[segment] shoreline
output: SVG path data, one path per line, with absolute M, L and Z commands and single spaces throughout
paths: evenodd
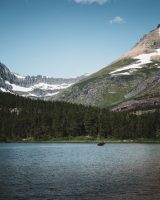
M 68 143 L 75 144 L 73 143 L 86 144 L 96 144 L 102 142 L 107 143 L 105 144 L 116 143 L 138 143 L 155 144 L 160 144 L 160 140 L 150 139 L 146 138 L 130 139 L 115 139 L 117 138 L 109 139 L 80 139 L 75 138 L 69 139 L 71 138 L 66 139 L 62 138 L 55 138 L 48 140 L 36 140 L 29 138 L 25 139 L 17 140 L 12 140 L 0 141 L 0 143 L 63 143 Z

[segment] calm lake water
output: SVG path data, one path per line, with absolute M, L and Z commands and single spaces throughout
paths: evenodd
M 104 200 L 113 199 L 117 200 L 122 199 L 149 200 L 160 199 L 160 145 L 156 144 L 107 144 L 103 146 L 98 146 L 95 144 L 0 144 L 0 199 L 19 200 L 19 199 L 34 200 Z

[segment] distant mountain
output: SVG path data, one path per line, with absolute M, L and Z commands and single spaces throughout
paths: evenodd
M 15 73 L 10 72 L 10 71 L 4 64 L 0 63 L 0 91 L 4 92 L 8 92 L 22 96 L 37 99 L 46 99 L 59 93 L 60 91 L 69 87 L 75 83 L 79 81 L 85 77 L 85 75 L 80 77 L 67 79 L 61 78 L 57 78 L 42 76 L 41 75 L 35 76 L 22 76 Z
M 93 105 L 101 107 L 114 107 L 115 111 L 118 104 L 117 110 L 121 110 L 126 109 L 130 109 L 129 104 L 127 102 L 131 100 L 137 100 L 135 101 L 143 100 L 151 98 L 153 100 L 148 102 L 153 103 L 155 97 L 157 103 L 157 98 L 160 98 L 160 24 L 154 30 L 144 36 L 133 48 L 118 59 L 114 62 L 108 66 L 97 72 L 89 76 L 60 93 L 54 97 L 50 98 L 53 100 L 57 100 L 88 105 Z M 120 103 L 124 103 L 122 107 L 120 107 Z M 147 106 L 146 101 L 140 101 L 145 102 Z

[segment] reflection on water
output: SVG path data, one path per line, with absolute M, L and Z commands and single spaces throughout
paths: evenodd
M 24 199 L 28 200 L 31 199 L 35 200 L 39 199 L 70 200 L 104 200 L 113 199 L 117 200 L 122 199 L 149 200 L 160 199 L 160 145 L 156 144 L 107 144 L 101 147 L 100 147 L 95 144 L 0 144 L 0 199 L 9 199 L 13 200 Z

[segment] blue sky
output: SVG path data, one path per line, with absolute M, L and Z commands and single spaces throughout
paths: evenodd
M 160 20 L 160 0 L 0 0 L 0 61 L 5 64 L 14 72 L 25 75 L 35 75 L 39 74 L 57 77 L 73 77 L 87 73 L 92 73 L 104 67 L 129 49 L 145 34 L 156 27 Z

